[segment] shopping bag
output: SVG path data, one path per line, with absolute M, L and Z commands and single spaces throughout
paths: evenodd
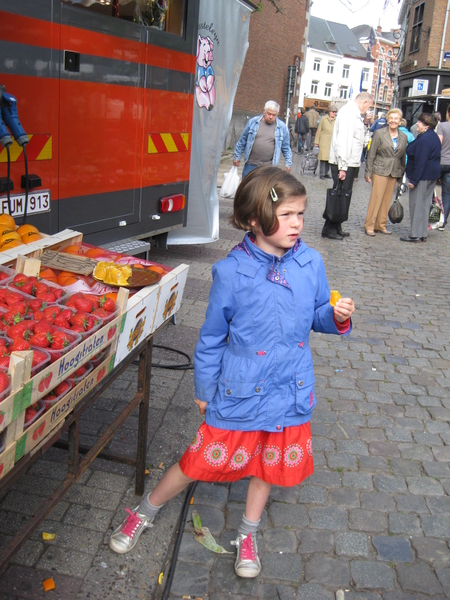
M 228 198 L 234 198 L 235 193 L 239 185 L 239 178 L 237 166 L 233 166 L 229 172 L 225 173 L 225 177 L 224 182 L 219 192 L 220 196 Z
M 399 223 L 403 220 L 404 212 L 403 207 L 400 202 L 399 197 L 407 190 L 406 181 L 406 176 L 404 176 L 401 184 L 397 186 L 397 191 L 396 196 L 389 209 L 388 214 L 389 220 L 394 224 Z
M 436 229 L 443 226 L 444 220 L 444 210 L 443 205 L 441 200 L 438 196 L 435 189 L 433 193 L 433 197 L 431 202 L 429 216 L 429 224 L 428 229 Z
M 336 188 L 327 189 L 326 203 L 325 210 L 323 214 L 323 218 L 333 222 L 341 223 L 348 220 L 348 216 L 351 197 L 351 192 L 343 190 L 343 186 L 342 181 L 339 181 Z

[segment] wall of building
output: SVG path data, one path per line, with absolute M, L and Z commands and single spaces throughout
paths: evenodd
M 277 0 L 282 12 L 278 12 L 273 4 L 268 0 L 262 0 L 262 10 L 254 12 L 250 17 L 249 46 L 234 102 L 233 114 L 226 138 L 225 148 L 234 147 L 242 132 L 248 119 L 262 113 L 266 100 L 274 100 L 281 105 L 280 116 L 284 116 L 288 66 L 294 65 L 296 55 L 303 61 L 302 45 L 306 45 L 304 37 L 306 22 L 308 0 Z M 291 103 L 291 110 L 298 102 L 298 86 L 296 86 L 296 94 Z

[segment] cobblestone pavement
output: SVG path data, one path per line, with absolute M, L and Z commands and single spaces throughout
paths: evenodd
M 232 555 L 213 555 L 192 539 L 192 524 L 188 519 L 180 548 L 170 598 L 290 600 L 332 600 L 339 588 L 345 589 L 345 600 L 417 600 L 450 598 L 450 343 L 449 339 L 450 255 L 449 232 L 432 231 L 426 244 L 402 244 L 398 236 L 408 234 L 407 197 L 404 222 L 390 227 L 394 235 L 364 236 L 363 226 L 370 190 L 361 173 L 354 187 L 350 218 L 345 228 L 352 234 L 342 242 L 320 238 L 325 192 L 330 183 L 301 172 L 301 157 L 294 155 L 293 173 L 303 179 L 309 196 L 303 239 L 323 254 L 330 286 L 354 298 L 357 308 L 350 338 L 312 334 L 318 403 L 312 421 L 315 474 L 297 488 L 274 488 L 263 516 L 259 544 L 263 570 L 256 580 L 241 580 L 234 575 Z M 159 573 L 170 558 L 172 540 L 184 498 L 175 498 L 163 508 L 153 528 L 144 533 L 136 549 L 124 557 L 111 553 L 107 545 L 111 530 L 123 519 L 125 506 L 136 507 L 132 468 L 97 459 L 20 551 L 0 581 L 0 600 L 52 598 L 89 600 L 115 598 L 131 600 L 160 598 Z M 180 457 L 201 421 L 193 401 L 193 371 L 177 371 L 154 368 L 152 380 L 147 489 L 151 489 L 167 467 Z M 220 241 L 210 245 L 174 247 L 153 251 L 152 258 L 167 264 L 189 263 L 190 271 L 177 325 L 169 324 L 154 341 L 192 354 L 205 313 L 213 263 L 224 256 L 243 236 L 226 223 L 233 202 L 220 200 Z M 0 498 L 0 545 L 4 545 L 66 472 L 66 452 L 53 448 Z M 229 485 L 198 484 L 193 506 L 217 540 L 228 549 L 243 510 L 248 480 Z M 89 444 L 135 392 L 136 368 L 131 366 L 88 413 L 82 424 L 83 443 Z M 109 449 L 131 455 L 135 451 L 136 415 L 121 429 Z M 56 591 L 43 595 L 41 583 L 48 575 L 55 577 Z M 222 158 L 219 186 L 231 163 L 231 155 Z M 57 533 L 54 543 L 42 543 L 42 530 Z M 164 351 L 155 350 L 154 361 L 169 360 Z

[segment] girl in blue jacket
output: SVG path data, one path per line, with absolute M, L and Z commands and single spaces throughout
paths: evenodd
M 310 331 L 338 334 L 349 334 L 354 304 L 351 298 L 341 298 L 333 308 L 330 303 L 330 293 L 321 256 L 300 239 L 306 202 L 306 189 L 296 178 L 274 167 L 261 167 L 251 172 L 241 183 L 236 193 L 231 223 L 247 232 L 242 242 L 213 267 L 213 279 L 206 316 L 195 352 L 195 401 L 205 419 L 180 461 L 169 469 L 149 496 L 145 495 L 140 504 L 114 532 L 110 539 L 110 546 L 115 552 L 126 553 L 134 547 L 145 528 L 149 527 L 160 507 L 194 481 L 234 481 L 250 476 L 245 510 L 235 543 L 237 547 L 235 570 L 240 577 L 257 577 L 261 568 L 256 542 L 256 533 L 272 485 L 295 486 L 313 473 L 313 465 L 310 420 L 316 402 L 312 358 L 309 342 Z

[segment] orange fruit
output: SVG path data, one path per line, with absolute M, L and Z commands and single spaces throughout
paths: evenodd
M 8 249 L 23 245 L 24 244 L 20 241 L 15 239 L 9 239 L 4 242 L 0 247 L 0 252 L 3 251 L 8 250 Z
M 3 224 L 2 226 L 0 223 L 0 238 L 4 233 L 8 233 L 10 232 L 15 230 L 13 229 L 11 229 L 10 226 Z
M 145 268 L 142 264 L 138 263 L 133 263 L 135 264 L 130 264 L 129 266 L 134 269 L 143 269 Z
M 335 306 L 337 302 L 341 297 L 340 293 L 336 290 L 331 290 L 330 293 L 330 304 L 333 306 Z
M 12 240 L 17 240 L 21 242 L 22 242 L 20 235 L 18 234 L 14 231 L 9 231 L 11 232 L 4 233 L 0 238 L 0 248 L 6 242 Z
M 63 271 L 58 274 L 57 279 L 57 283 L 62 286 L 66 286 L 70 285 L 74 283 L 79 279 L 77 277 L 74 273 L 66 271 Z
M 105 249 L 94 247 L 95 248 L 90 248 L 85 254 L 85 256 L 93 258 L 106 257 L 110 256 L 110 253 Z
M 41 239 L 43 238 L 39 232 L 29 231 L 31 232 L 26 233 L 23 235 L 21 237 L 23 243 L 28 244 Z
M 61 252 L 65 253 L 78 255 L 79 254 L 83 254 L 83 252 L 81 248 L 81 244 L 72 244 L 62 249 Z
M 112 299 L 115 303 L 117 300 L 117 292 L 106 292 L 108 293 L 104 294 L 106 297 Z
M 53 283 L 57 283 L 57 277 L 55 273 L 52 269 L 45 267 L 44 267 L 40 270 L 39 277 L 42 279 L 53 282 Z
M 152 265 L 148 267 L 147 266 L 147 270 L 154 271 L 164 276 L 166 273 L 166 272 L 163 268 L 156 265 Z
M 0 215 L 0 224 L 3 225 L 7 225 L 11 228 L 9 229 L 15 230 L 15 222 L 13 218 L 9 214 L 3 213 L 1 214 Z
M 20 226 L 19 226 L 17 230 L 17 232 L 21 237 L 28 233 L 32 232 L 39 233 L 38 229 L 34 226 L 30 224 L 24 224 Z

